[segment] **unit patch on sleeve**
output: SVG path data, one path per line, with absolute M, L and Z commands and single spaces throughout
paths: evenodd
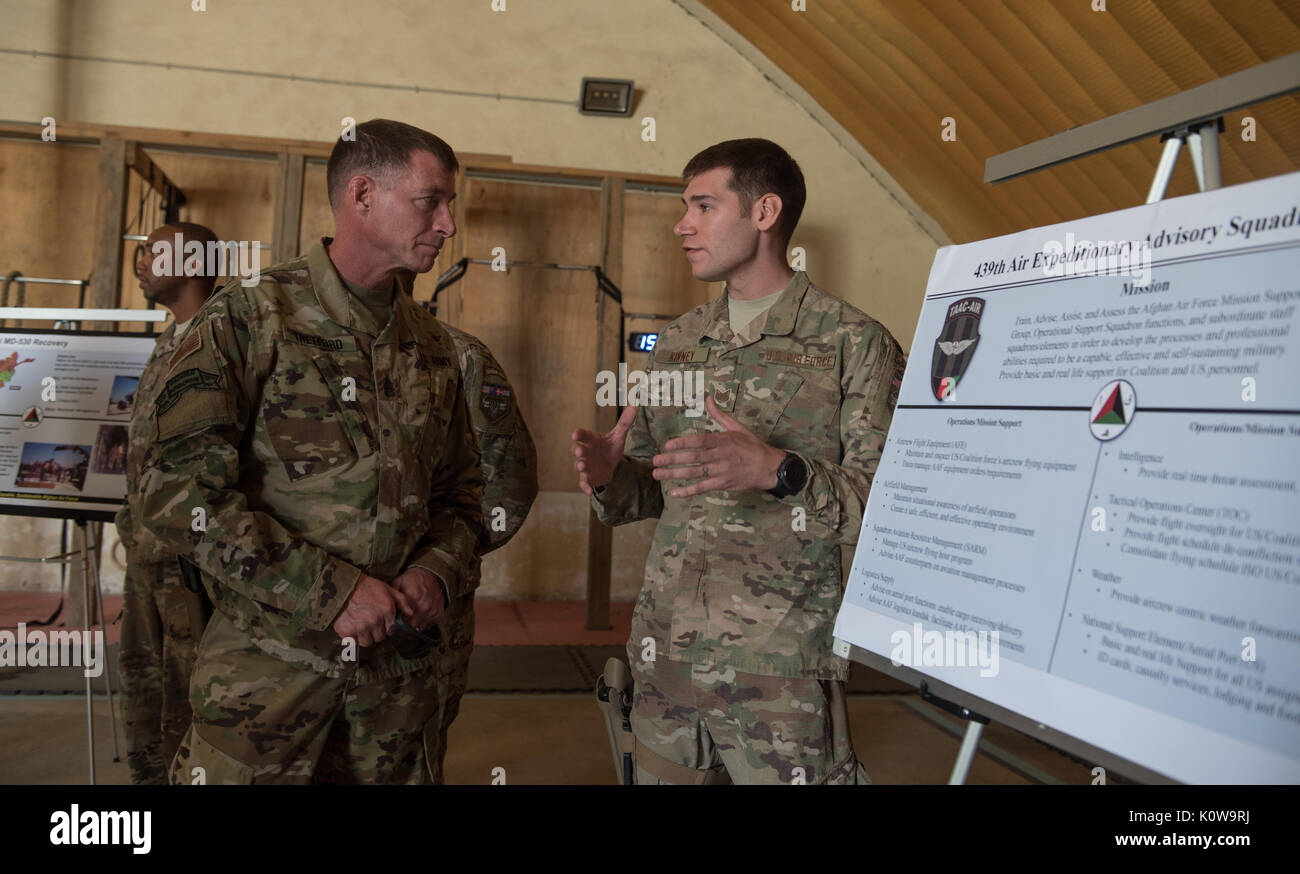
M 508 386 L 484 383 L 481 388 L 479 406 L 490 422 L 498 423 L 511 412 L 513 404 L 512 392 Z

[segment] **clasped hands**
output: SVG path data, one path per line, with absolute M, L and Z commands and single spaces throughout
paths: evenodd
M 421 568 L 409 568 L 388 584 L 377 578 L 363 574 L 332 627 L 341 638 L 354 638 L 360 646 L 371 646 L 384 640 L 400 613 L 414 629 L 424 631 L 441 619 L 446 607 L 441 581 L 432 573 Z

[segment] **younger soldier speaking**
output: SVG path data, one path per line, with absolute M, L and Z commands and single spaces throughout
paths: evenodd
M 707 417 L 690 417 L 683 406 L 628 407 L 613 430 L 602 435 L 579 429 L 572 434 L 580 485 L 604 523 L 615 525 L 658 516 L 628 647 L 635 685 L 632 719 L 638 783 L 868 783 L 852 748 L 843 688 L 849 663 L 832 652 L 832 625 L 842 597 L 840 547 L 855 545 L 891 418 L 904 365 L 899 345 L 881 324 L 788 268 L 784 253 L 806 200 L 802 171 L 782 148 L 764 139 L 744 139 L 718 143 L 695 156 L 684 169 L 686 214 L 674 227 L 697 280 L 726 282 L 726 293 L 665 326 L 650 357 L 649 370 L 703 372 L 708 383 Z

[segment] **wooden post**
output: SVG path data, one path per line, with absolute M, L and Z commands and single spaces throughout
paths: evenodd
M 127 154 L 134 156 L 135 145 L 115 136 L 107 136 L 101 141 L 96 198 L 96 224 L 97 234 L 91 280 L 85 305 L 92 308 L 114 308 L 120 306 L 120 290 L 124 248 L 123 236 L 126 216 L 127 170 Z M 88 330 L 114 330 L 117 326 L 112 323 L 87 322 L 83 327 Z
M 586 629 L 591 630 L 606 630 L 610 628 L 610 605 L 612 550 L 612 530 L 599 521 L 594 511 L 589 510 L 589 520 Z M 612 282 L 622 285 L 624 198 L 625 182 L 621 178 L 605 177 L 601 184 L 602 269 Z M 614 301 L 598 289 L 596 293 L 596 320 L 597 324 L 596 371 L 609 370 L 617 372 L 620 354 L 618 346 L 621 330 L 622 311 Z M 617 410 L 596 405 L 594 409 L 593 428 L 599 431 L 607 431 L 615 425 Z
M 127 155 L 134 157 L 135 145 L 115 136 L 106 136 L 100 143 L 99 168 L 96 195 L 96 235 L 93 267 L 85 305 L 92 308 L 114 308 L 120 306 L 120 286 L 124 247 L 123 235 L 126 215 Z M 96 611 L 93 603 L 87 604 L 85 595 L 86 587 L 69 584 L 66 591 L 65 614 L 68 627 L 80 626 L 94 620 Z M 87 330 L 115 330 L 118 326 L 113 323 L 85 322 L 82 327 Z M 84 535 L 84 527 L 78 526 L 76 530 Z M 70 583 L 74 576 L 70 571 L 68 578 Z
M 279 154 L 277 160 L 277 185 L 275 195 L 272 240 L 272 263 L 277 264 L 294 259 L 299 253 L 305 159 L 304 154 L 285 151 Z

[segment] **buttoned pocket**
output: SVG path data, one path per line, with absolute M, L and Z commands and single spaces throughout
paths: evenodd
M 402 423 L 408 443 L 425 466 L 431 468 L 441 455 L 455 411 L 456 389 L 459 372 L 456 368 L 433 367 L 413 380 L 404 390 L 404 406 L 402 414 Z M 468 421 L 468 408 L 465 412 Z

